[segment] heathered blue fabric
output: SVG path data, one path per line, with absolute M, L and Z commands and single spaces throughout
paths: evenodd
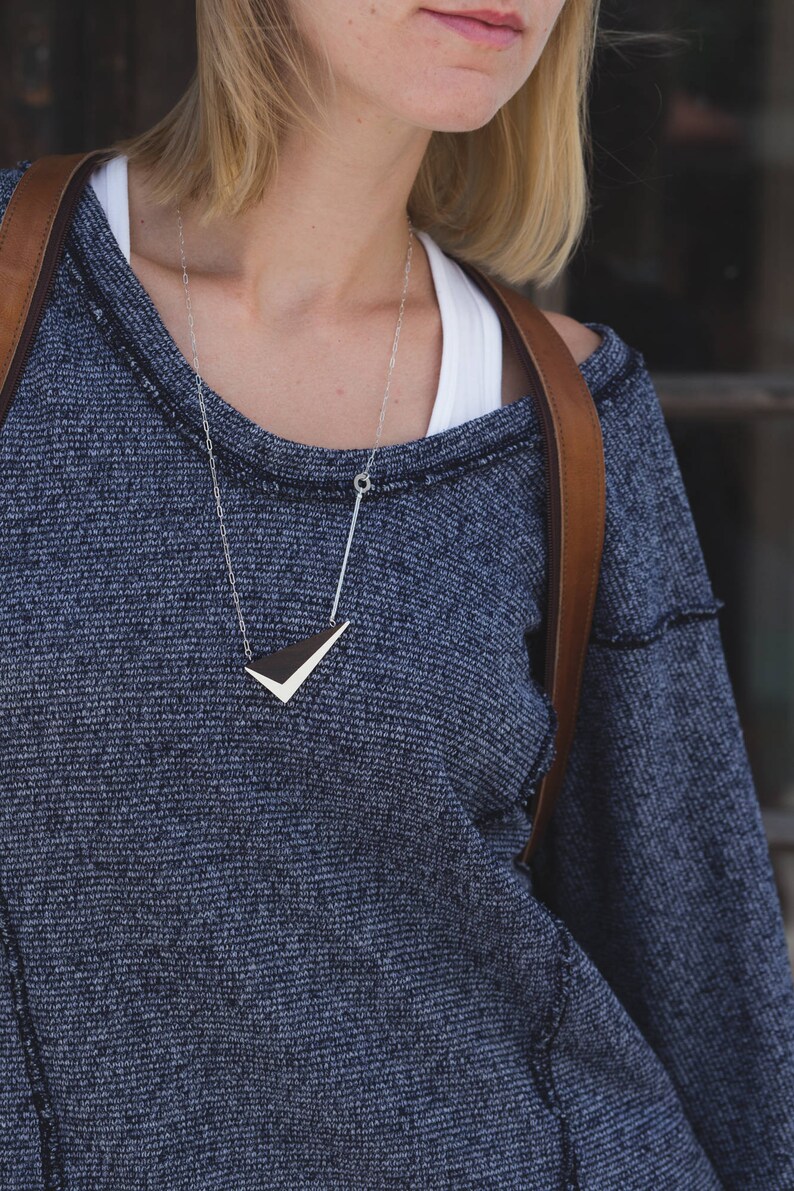
M 523 803 L 554 756 L 555 713 L 541 686 L 546 560 L 544 475 L 539 422 L 530 396 L 434 436 L 380 449 L 359 521 L 339 611 L 352 625 L 286 706 L 247 676 L 222 556 L 192 372 L 118 248 L 92 189 L 85 190 L 23 383 L 0 438 L 2 508 L 0 902 L 5 964 L 0 970 L 0 1186 L 11 1189 L 287 1189 L 474 1188 L 782 1191 L 794 1187 L 794 991 L 765 836 L 720 642 L 718 612 L 671 443 L 642 354 L 601 323 L 602 343 L 582 366 L 602 419 L 607 471 L 607 533 L 576 741 L 554 822 L 530 875 L 511 862 L 530 830 Z M 352 479 L 367 453 L 294 444 L 260 428 L 209 391 L 207 402 L 236 573 L 255 653 L 276 649 L 326 625 L 353 506 Z M 0 208 L 5 204 L 23 166 L 0 172 Z

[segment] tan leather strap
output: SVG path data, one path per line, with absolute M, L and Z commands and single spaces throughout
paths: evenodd
M 40 158 L 28 167 L 15 188 L 0 225 L 0 428 L 5 419 L 23 371 L 24 364 L 36 333 L 61 253 L 73 210 L 84 184 L 95 165 L 110 155 L 110 150 L 95 150 L 88 154 L 48 155 Z
M 548 609 L 544 683 L 558 717 L 555 759 L 534 794 L 530 838 L 516 859 L 528 865 L 548 823 L 562 785 L 577 718 L 581 684 L 599 577 L 605 525 L 605 472 L 600 421 L 590 393 L 574 357 L 544 314 L 525 296 L 456 257 L 458 264 L 476 281 L 493 304 L 527 372 L 543 430 L 547 474 L 548 526 Z
M 555 760 L 535 791 L 530 839 L 516 859 L 526 865 L 536 850 L 559 794 L 575 729 L 582 678 L 600 569 L 605 517 L 605 477 L 602 439 L 598 414 L 579 367 L 560 336 L 529 298 L 457 257 L 453 258 L 477 283 L 494 306 L 526 372 L 542 427 L 547 480 L 548 542 L 548 607 L 544 682 L 558 718 Z M 51 286 L 73 211 L 83 187 L 94 167 L 113 153 L 102 148 L 86 154 L 41 157 L 28 168 L 15 190 L 0 228 L 0 427 L 13 398 Z

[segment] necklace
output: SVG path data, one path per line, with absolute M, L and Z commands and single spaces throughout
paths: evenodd
M 374 445 L 363 470 L 354 476 L 355 503 L 328 627 L 275 652 L 254 658 L 250 645 L 233 568 L 217 476 L 217 470 L 205 405 L 202 379 L 200 374 L 185 252 L 183 223 L 180 206 L 176 205 L 182 274 L 193 358 L 193 366 L 224 556 L 232 595 L 247 661 L 244 670 L 286 704 L 350 624 L 346 618 L 337 624 L 336 616 L 341 590 L 362 498 L 372 487 L 370 469 L 379 446 L 402 324 L 411 264 L 413 241 L 413 225 L 408 217 L 408 244 L 401 301 Z

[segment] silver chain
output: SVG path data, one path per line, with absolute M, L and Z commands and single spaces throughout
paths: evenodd
M 202 377 L 200 373 L 185 251 L 183 221 L 180 207 L 177 203 L 177 216 L 182 273 L 193 358 L 193 366 L 211 474 L 215 504 L 226 566 L 233 599 L 247 660 L 251 662 L 253 655 L 249 642 L 232 564 L 217 476 L 216 463 L 205 406 Z M 370 470 L 375 454 L 379 447 L 403 318 L 411 264 L 413 241 L 413 225 L 407 216 L 409 234 L 402 293 L 398 318 L 388 370 L 387 381 L 376 433 L 375 444 L 370 453 L 365 468 L 354 477 L 353 485 L 357 494 L 355 505 L 330 620 L 333 626 L 361 499 L 364 493 L 371 489 Z

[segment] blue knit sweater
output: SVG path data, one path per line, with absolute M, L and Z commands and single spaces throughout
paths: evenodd
M 531 395 L 431 437 L 381 448 L 359 519 L 338 615 L 352 624 L 287 705 L 248 677 L 221 549 L 193 373 L 119 250 L 92 189 L 85 189 L 17 399 L 0 434 L 0 638 L 0 781 L 0 1186 L 11 1191 L 69 1187 L 72 1191 L 461 1188 L 785 1191 L 794 1187 L 794 993 L 772 870 L 718 629 L 718 610 L 660 405 L 641 354 L 601 323 L 602 343 L 582 366 L 602 420 L 607 472 L 607 532 L 577 733 L 563 792 L 531 877 L 511 863 L 530 830 L 523 804 L 553 758 L 555 713 L 540 683 L 545 607 L 545 488 L 539 424 Z M 237 580 L 255 655 L 278 649 L 325 626 L 353 508 L 352 479 L 368 452 L 297 444 L 264 430 L 208 390 L 207 407 Z M 25 165 L 0 172 L 0 211 Z

